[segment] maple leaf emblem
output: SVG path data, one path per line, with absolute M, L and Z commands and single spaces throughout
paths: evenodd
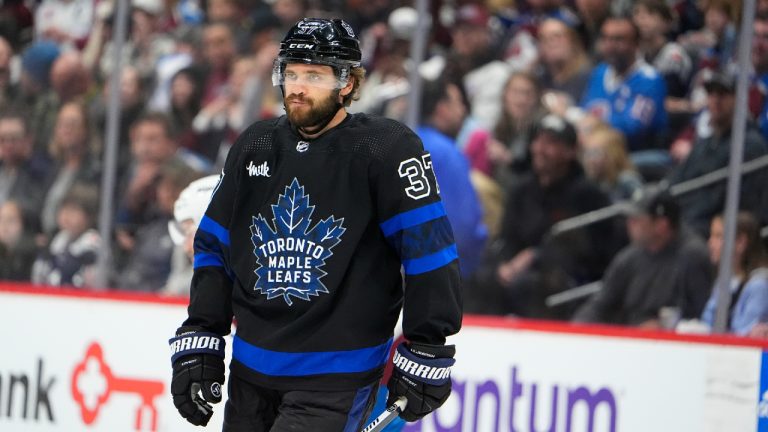
M 320 279 L 327 274 L 322 268 L 327 258 L 331 256 L 333 247 L 341 241 L 341 236 L 346 229 L 342 226 L 344 219 L 336 219 L 333 215 L 320 221 L 310 229 L 311 217 L 315 207 L 309 203 L 309 195 L 304 194 L 304 189 L 295 177 L 292 182 L 278 198 L 278 203 L 271 206 L 273 216 L 271 225 L 261 214 L 252 217 L 251 237 L 258 266 L 254 271 L 258 277 L 253 290 L 266 295 L 268 300 L 281 297 L 290 307 L 293 303 L 291 297 L 307 301 L 311 300 L 310 296 L 318 296 L 329 291 Z

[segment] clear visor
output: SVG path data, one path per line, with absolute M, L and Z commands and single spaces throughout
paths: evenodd
M 279 59 L 274 62 L 272 76 L 272 80 L 273 86 L 289 86 L 293 85 L 304 86 L 311 86 L 326 89 L 339 89 L 343 88 L 347 85 L 349 76 L 349 69 L 345 67 L 340 68 L 340 76 L 336 76 L 332 67 L 318 64 L 287 64 Z

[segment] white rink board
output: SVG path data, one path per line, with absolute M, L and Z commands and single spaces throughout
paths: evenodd
M 441 410 L 418 424 L 407 426 L 406 431 L 462 431 L 649 432 L 728 432 L 757 430 L 757 412 L 762 352 L 759 348 L 660 340 L 636 339 L 527 330 L 465 326 L 451 341 L 457 345 L 457 361 L 453 371 L 454 392 Z M 536 391 L 533 419 L 531 413 L 533 387 Z
M 82 431 L 151 431 L 151 407 L 156 410 L 157 431 L 191 431 L 196 429 L 177 414 L 170 395 L 171 366 L 168 340 L 186 316 L 186 308 L 180 304 L 168 304 L 12 293 L 0 291 L 0 308 L 3 348 L 0 362 L 0 432 L 47 431 L 77 432 Z M 73 395 L 73 378 L 78 364 L 83 363 L 88 349 L 94 342 L 101 347 L 104 362 L 116 379 L 149 381 L 145 391 L 149 399 L 146 404 L 139 393 L 112 392 L 98 409 L 90 407 L 96 414 L 92 422 L 87 424 Z M 77 383 L 86 405 L 104 388 L 96 360 L 85 363 L 95 365 L 78 376 Z M 13 406 L 8 417 L 8 388 L 11 375 L 29 377 L 26 419 L 23 410 L 24 390 L 18 384 L 14 387 Z M 209 430 L 221 430 L 223 403 L 216 406 Z M 143 415 L 141 428 L 135 429 L 136 415 L 141 408 Z M 53 418 L 49 418 L 44 401 L 46 393 Z M 152 388 L 161 385 L 163 390 L 159 394 Z M 42 372 L 38 378 L 38 367 L 42 362 Z
M 757 431 L 757 397 L 768 387 L 760 379 L 762 350 L 758 347 L 629 338 L 474 325 L 470 318 L 461 333 L 450 340 L 457 345 L 457 362 L 453 374 L 455 392 L 438 413 L 406 428 L 411 431 L 474 431 L 635 432 L 682 432 Z M 3 345 L 0 354 L 0 432 L 51 431 L 168 431 L 221 430 L 223 403 L 216 406 L 209 428 L 196 428 L 186 423 L 176 412 L 169 394 L 171 371 L 167 341 L 186 315 L 185 304 L 168 302 L 126 300 L 125 295 L 112 299 L 38 293 L 29 294 L 0 285 L 0 325 Z M 127 380 L 143 392 L 113 392 L 94 410 L 94 397 L 104 393 L 105 378 L 92 348 L 90 360 L 85 361 L 88 348 L 100 346 L 103 361 L 115 379 Z M 535 418 L 531 423 L 532 388 L 536 388 Z M 137 411 L 143 412 L 143 423 L 136 429 Z M 151 428 L 152 409 L 156 411 L 156 428 Z M 23 377 L 28 380 L 28 393 L 24 399 Z M 553 412 L 552 397 L 556 388 L 557 396 Z M 589 412 L 594 414 L 589 428 Z M 614 415 L 615 427 L 610 427 Z

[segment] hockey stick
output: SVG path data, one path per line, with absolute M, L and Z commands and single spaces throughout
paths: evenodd
M 405 408 L 407 404 L 407 399 L 404 397 L 400 397 L 381 414 L 360 432 L 378 432 L 382 430 L 398 416 Z

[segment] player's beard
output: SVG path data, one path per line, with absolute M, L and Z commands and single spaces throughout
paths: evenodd
M 338 99 L 338 90 L 335 90 L 326 98 L 319 100 L 315 100 L 300 94 L 292 94 L 286 97 L 284 102 L 287 115 L 290 122 L 296 127 L 305 129 L 309 129 L 324 122 L 335 114 L 339 110 Z M 300 101 L 306 105 L 296 106 L 289 103 L 293 101 Z

